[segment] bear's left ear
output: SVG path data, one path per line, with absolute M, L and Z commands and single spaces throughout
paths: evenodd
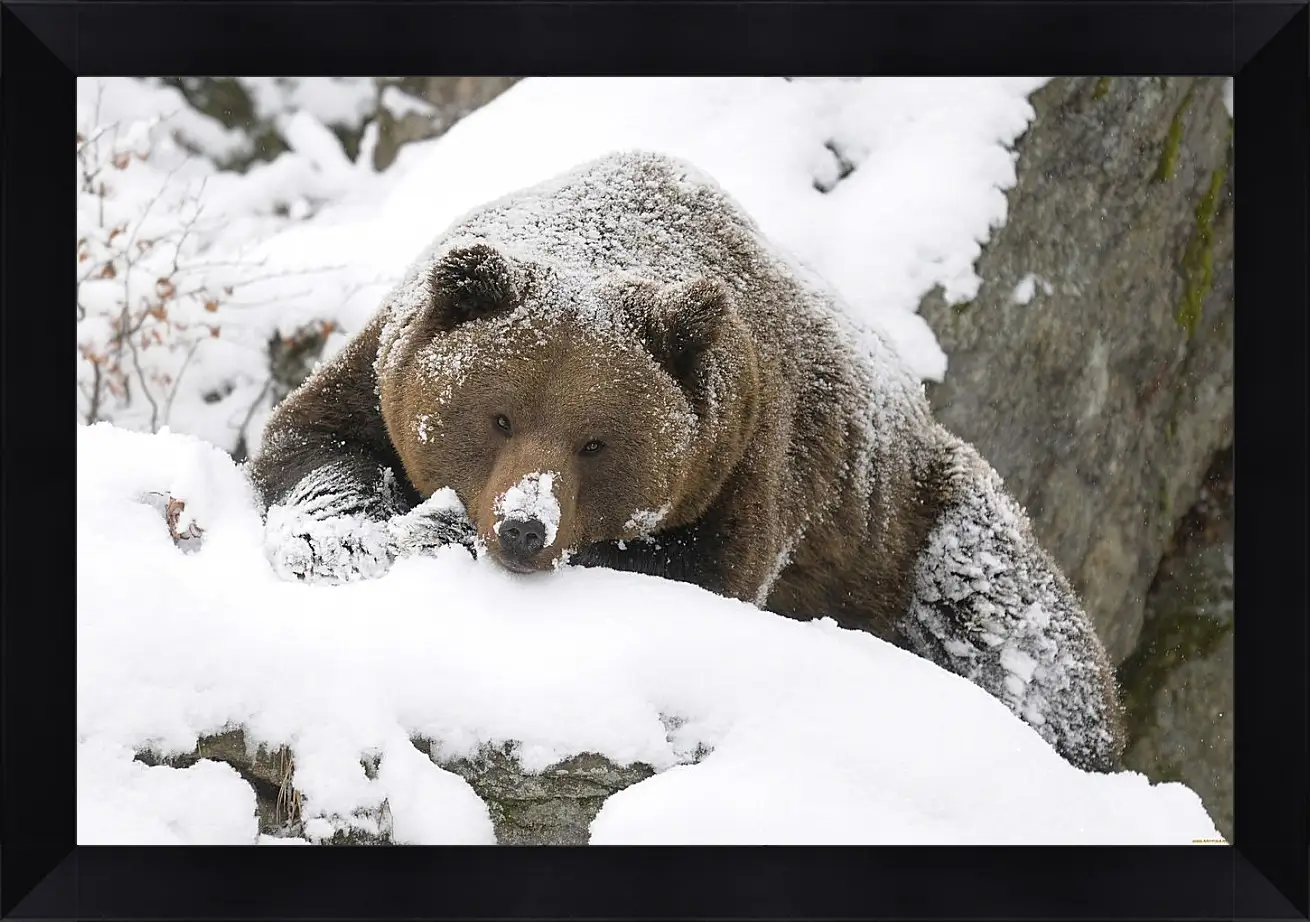
M 729 292 L 722 284 L 712 279 L 702 277 L 668 286 L 658 293 L 646 321 L 646 341 L 654 358 L 680 384 L 691 385 L 700 361 L 717 343 L 731 320 L 732 314 Z
M 469 321 L 511 310 L 517 304 L 518 296 L 512 280 L 510 268 L 501 253 L 489 245 L 480 243 L 467 247 L 452 249 L 433 266 L 430 275 L 432 298 L 429 314 L 433 324 L 441 331 L 449 330 Z

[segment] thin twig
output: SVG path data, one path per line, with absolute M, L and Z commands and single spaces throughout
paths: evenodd
M 151 418 L 151 433 L 156 432 L 158 428 L 158 416 L 159 410 L 158 405 L 149 388 L 144 372 L 140 363 L 139 354 L 134 337 L 128 336 L 126 341 L 129 348 L 135 370 L 141 383 L 143 392 L 152 409 Z
M 203 205 L 200 200 L 203 194 L 208 177 L 202 177 L 200 188 L 196 193 L 193 200 L 196 205 L 195 213 L 184 225 L 182 233 L 177 243 L 173 259 L 170 279 L 179 272 L 178 261 L 185 241 L 198 220 L 203 209 Z
M 83 392 L 87 397 L 89 405 L 86 417 L 86 425 L 91 425 L 99 420 L 99 413 L 103 384 L 103 375 L 98 362 L 91 362 L 93 373 L 93 378 L 91 391 L 89 395 L 83 387 Z
M 251 403 L 242 422 L 237 430 L 238 438 L 246 438 L 246 430 L 250 423 L 255 411 L 259 408 L 270 389 L 272 382 L 271 374 L 265 381 L 263 386 L 255 400 Z
M 183 377 L 192 359 L 203 340 L 195 340 L 191 346 L 174 380 L 166 401 L 164 415 L 164 424 L 168 426 L 171 416 L 171 408 Z

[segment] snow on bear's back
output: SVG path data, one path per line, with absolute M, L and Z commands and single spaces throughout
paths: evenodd
M 450 250 L 480 242 L 490 243 L 514 260 L 550 267 L 563 275 L 595 277 L 615 272 L 629 273 L 662 284 L 705 274 L 731 284 L 744 282 L 748 276 L 776 275 L 779 267 L 752 218 L 707 175 L 692 165 L 663 154 L 624 151 L 585 163 L 559 176 L 484 204 L 459 218 L 412 263 L 403 281 L 386 301 L 397 315 L 404 315 L 426 303 L 428 269 Z
M 627 271 L 658 282 L 673 282 L 695 274 L 736 275 L 731 263 L 737 253 L 749 252 L 762 264 L 764 253 L 756 242 L 759 232 L 751 218 L 709 176 L 689 164 L 664 155 L 630 152 L 606 156 L 534 187 L 510 195 L 461 220 L 452 229 L 453 234 L 483 236 L 515 255 L 580 272 Z

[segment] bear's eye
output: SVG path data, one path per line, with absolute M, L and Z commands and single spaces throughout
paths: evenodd
M 495 424 L 497 428 L 507 435 L 511 432 L 511 424 L 507 417 L 503 415 L 499 415 L 495 417 Z
M 585 455 L 594 455 L 600 452 L 604 448 L 604 443 L 597 440 L 592 440 L 585 444 L 581 450 L 581 453 Z

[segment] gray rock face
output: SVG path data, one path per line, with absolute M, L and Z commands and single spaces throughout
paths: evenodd
M 202 738 L 191 753 L 166 758 L 150 750 L 138 751 L 136 760 L 149 765 L 166 765 L 177 768 L 186 768 L 203 759 L 225 763 L 233 767 L 251 786 L 255 793 L 260 832 L 273 835 L 300 834 L 291 828 L 299 819 L 299 798 L 289 784 L 293 765 L 290 753 L 284 748 L 273 752 L 263 747 L 248 749 L 243 730 L 237 729 Z
M 367 125 L 375 122 L 378 129 L 378 142 L 373 154 L 374 168 L 384 170 L 393 163 L 400 148 L 411 142 L 439 136 L 466 115 L 489 102 L 520 79 L 516 77 L 375 77 L 379 98 L 375 110 L 359 124 L 331 124 L 327 126 L 336 135 L 348 157 L 356 158 Z M 238 79 L 210 77 L 165 77 L 162 82 L 178 89 L 195 109 L 217 120 L 226 127 L 240 129 L 251 141 L 248 151 L 220 165 L 226 169 L 247 170 L 253 163 L 272 160 L 290 148 L 273 121 L 260 115 L 250 94 Z M 428 106 L 429 112 L 406 111 L 397 115 L 382 105 L 381 95 L 386 86 L 394 86 Z
M 638 763 L 628 766 L 619 766 L 593 753 L 574 756 L 537 774 L 526 774 L 506 750 L 488 750 L 476 760 L 446 763 L 442 766 L 466 779 L 488 805 L 498 844 L 531 845 L 586 845 L 589 840 L 589 826 L 607 797 L 654 774 L 650 766 Z
M 460 119 L 489 102 L 518 81 L 518 77 L 407 77 L 397 79 L 379 78 L 379 83 L 395 85 L 406 93 L 429 104 L 433 111 L 429 114 L 410 112 L 398 116 L 379 106 L 378 117 L 379 137 L 374 153 L 374 167 L 382 171 L 392 164 L 403 144 L 439 136 Z
M 1233 838 L 1233 657 L 1234 643 L 1233 542 L 1234 538 L 1232 452 L 1228 450 L 1217 455 L 1198 502 L 1179 526 L 1148 597 L 1141 642 L 1120 670 L 1131 740 L 1124 764 L 1157 780 L 1181 781 L 1198 793 L 1224 837 Z
M 928 388 L 936 415 L 948 428 L 977 445 L 1031 515 L 1039 540 L 1055 557 L 1081 596 L 1113 660 L 1119 663 L 1134 649 L 1141 631 L 1146 593 L 1178 520 L 1194 501 L 1211 456 L 1232 439 L 1232 285 L 1231 122 L 1223 105 L 1223 78 L 1060 78 L 1032 95 L 1038 117 L 1018 143 L 1017 185 L 1009 194 L 1009 215 L 977 262 L 982 288 L 970 304 L 947 305 L 936 291 L 920 307 L 950 359 L 944 383 Z

